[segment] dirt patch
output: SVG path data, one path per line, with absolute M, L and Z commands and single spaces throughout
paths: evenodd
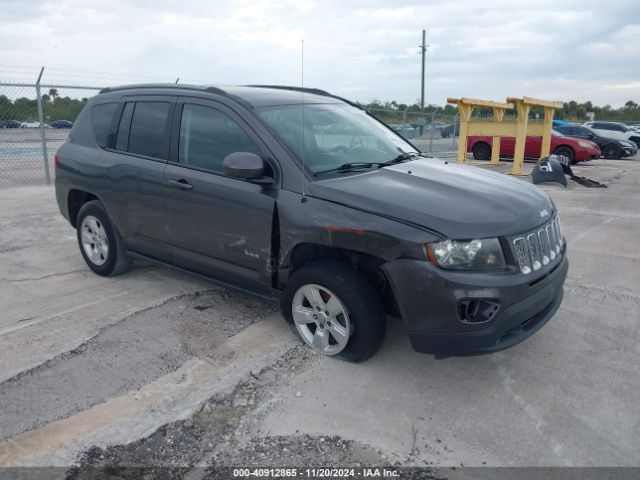
M 294 435 L 290 436 L 272 436 L 260 431 L 257 425 L 263 411 L 269 407 L 274 392 L 298 370 L 314 363 L 318 356 L 303 346 L 297 346 L 273 364 L 251 375 L 228 394 L 213 397 L 188 419 L 165 425 L 151 435 L 132 444 L 111 446 L 105 449 L 93 448 L 84 453 L 79 460 L 79 465 L 68 472 L 68 479 L 130 479 L 143 477 L 148 479 L 185 478 L 230 479 L 230 467 L 319 467 L 326 466 L 357 467 L 373 465 L 395 465 L 382 454 L 369 446 L 335 436 Z M 435 478 L 424 476 L 416 478 Z

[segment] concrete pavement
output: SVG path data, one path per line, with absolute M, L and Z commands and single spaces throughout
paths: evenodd
M 0 421 L 0 465 L 67 464 L 95 444 L 107 459 L 134 458 L 138 461 L 206 463 L 216 458 L 239 461 L 241 452 L 270 452 L 261 461 L 268 466 L 270 458 L 288 458 L 275 448 L 303 449 L 307 461 L 318 461 L 327 437 L 345 439 L 339 448 L 349 453 L 326 457 L 427 466 L 640 466 L 640 416 L 637 406 L 640 388 L 636 366 L 640 364 L 640 249 L 640 160 L 600 160 L 576 167 L 576 174 L 609 183 L 609 189 L 545 186 L 560 211 L 571 263 L 563 305 L 554 319 L 532 338 L 510 350 L 488 356 L 439 360 L 412 351 L 398 321 L 389 318 L 388 335 L 379 354 L 363 364 L 353 365 L 308 353 L 295 340 L 271 305 L 219 289 L 199 279 L 158 266 L 141 265 L 123 276 L 105 279 L 91 273 L 80 258 L 73 230 L 58 213 L 51 187 L 30 187 L 0 191 L 0 398 L 3 406 Z M 155 392 L 157 400 L 150 411 L 136 407 L 142 392 Z M 224 417 L 225 432 L 201 444 L 202 432 L 215 432 Z M 68 428 L 73 433 L 53 446 L 44 440 Z M 166 430 L 174 432 L 179 441 L 165 443 Z M 198 409 L 211 403 L 211 419 Z M 248 337 L 252 347 L 237 347 Z M 249 394 L 244 391 L 247 380 L 254 386 Z M 256 450 L 256 441 L 269 446 Z

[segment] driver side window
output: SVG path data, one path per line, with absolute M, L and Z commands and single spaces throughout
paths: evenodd
M 223 112 L 211 107 L 194 104 L 185 104 L 182 111 L 179 147 L 179 163 L 193 166 L 219 173 L 223 172 L 223 161 L 226 156 L 235 152 L 248 152 L 260 155 L 259 148 L 236 122 Z

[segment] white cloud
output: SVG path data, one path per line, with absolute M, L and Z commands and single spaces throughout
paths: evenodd
M 427 102 L 443 104 L 447 96 L 501 99 L 511 94 L 622 105 L 628 99 L 640 100 L 636 60 L 640 27 L 640 12 L 635 1 L 621 0 L 605 5 L 594 0 L 516 2 L 507 0 L 466 1 L 444 0 L 405 0 L 392 3 L 375 0 L 348 2 L 333 0 L 237 0 L 217 3 L 204 0 L 109 1 L 93 0 L 20 1 L 4 0 L 0 28 L 0 63 L 8 65 L 48 65 L 47 79 L 107 84 L 137 81 L 180 79 L 223 84 L 262 83 L 298 84 L 300 77 L 300 38 L 305 40 L 305 78 L 307 85 L 320 87 L 357 100 L 394 99 L 408 104 L 419 98 L 421 28 L 427 28 Z M 10 68 L 0 66 L 0 78 L 11 74 Z M 107 72 L 97 75 L 85 72 Z

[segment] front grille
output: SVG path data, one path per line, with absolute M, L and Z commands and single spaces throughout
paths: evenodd
M 521 272 L 526 275 L 537 270 L 555 260 L 560 254 L 562 248 L 563 240 L 560 225 L 559 217 L 557 215 L 546 224 L 533 231 L 518 236 L 512 239 L 513 251 Z

